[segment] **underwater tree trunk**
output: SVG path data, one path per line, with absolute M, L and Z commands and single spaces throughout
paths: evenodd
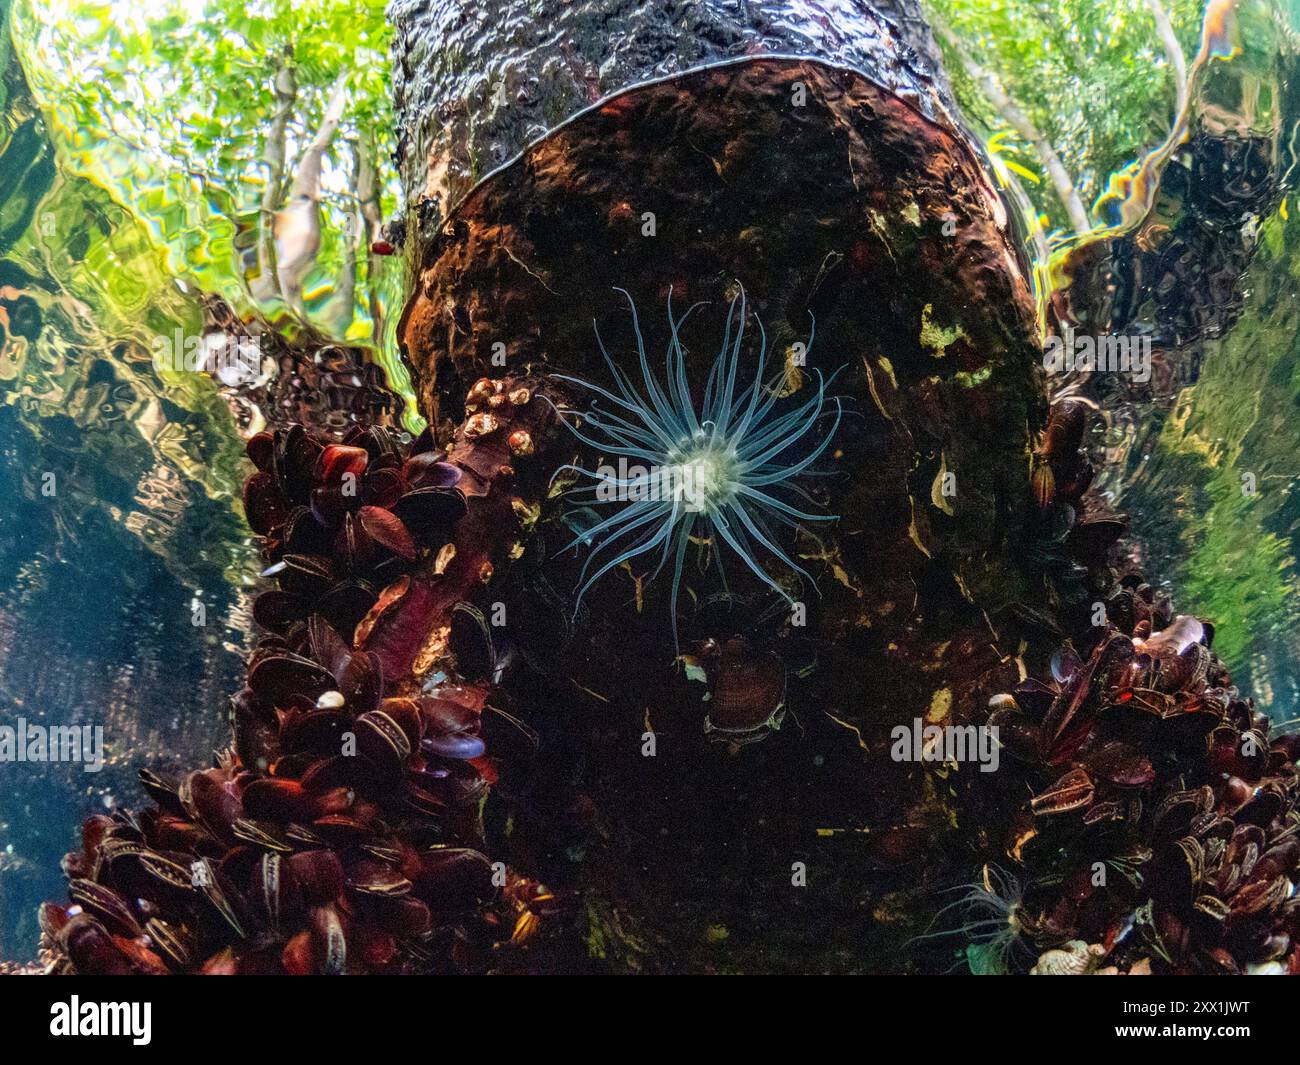
M 1044 631 L 1021 622 L 1028 601 L 1039 626 L 1053 628 L 1044 579 L 1022 556 L 1040 518 L 1029 489 L 1030 452 L 1047 413 L 1030 286 L 1017 220 L 989 180 L 980 151 L 958 123 L 929 32 L 913 4 L 544 4 L 521 17 L 516 5 L 394 4 L 397 92 L 411 286 L 398 334 L 425 414 L 440 434 L 484 407 L 484 378 L 532 374 L 549 400 L 580 415 L 583 399 L 553 372 L 612 387 L 591 323 L 623 370 L 636 340 L 622 288 L 635 304 L 648 352 L 669 343 L 665 302 L 709 302 L 685 331 L 686 374 L 697 397 L 722 342 L 726 305 L 742 289 L 797 397 L 811 392 L 812 372 L 832 374 L 846 410 L 819 502 L 840 520 L 794 547 L 821 589 L 804 588 L 790 617 L 763 598 L 764 586 L 733 564 L 726 585 L 688 565 L 682 608 L 649 564 L 611 572 L 577 603 L 584 551 L 556 552 L 572 539 L 556 471 L 577 458 L 590 469 L 603 458 L 558 427 L 531 442 L 519 508 L 531 518 L 521 551 L 474 600 L 484 618 L 500 605 L 505 631 L 491 630 L 497 693 L 541 738 L 535 760 L 504 770 L 499 794 L 514 810 L 504 844 L 520 869 L 582 899 L 580 931 L 539 966 L 681 969 L 849 969 L 888 966 L 900 915 L 886 897 L 950 817 L 921 768 L 890 759 L 888 734 L 900 722 L 962 722 L 1041 648 Z M 676 646 L 670 621 L 680 607 L 684 645 Z
M 525 23 L 485 22 L 450 5 L 396 7 L 408 144 L 424 143 L 408 244 L 413 284 L 398 332 L 432 426 L 409 443 L 385 427 L 385 410 L 329 402 L 340 418 L 251 436 L 244 508 L 268 564 L 253 614 L 262 632 L 232 710 L 234 745 L 178 782 L 141 772 L 154 807 L 87 818 L 80 850 L 65 857 L 70 903 L 41 907 L 42 952 L 52 973 L 390 973 L 476 971 L 899 971 L 949 967 L 958 946 L 972 972 L 1299 972 L 1296 735 L 1275 733 L 1211 651 L 1213 626 L 1181 615 L 1113 549 L 1125 526 L 1089 488 L 1086 403 L 1063 397 L 1048 413 L 1019 231 L 944 99 L 921 22 L 904 17 L 897 31 L 862 4 L 748 6 L 743 26 L 711 4 L 649 7 L 535 4 Z M 650 509 L 679 551 L 671 584 L 635 549 L 584 584 L 585 565 L 608 546 L 609 519 L 571 491 L 579 467 L 658 449 L 707 471 L 702 523 Z M 756 548 L 734 537 L 737 488 L 799 491 L 811 511 Z M 321 343 L 273 409 L 309 413 L 312 394 L 367 386 L 344 349 Z M 556 88 L 552 130 L 510 121 L 532 97 L 481 84 L 488 70 L 530 71 Z M 989 724 L 994 748 L 924 755 L 921 726 Z M 518 156 L 471 185 L 479 147 Z M 596 104 L 571 116 L 563 87 L 589 82 Z M 961 881 L 969 894 L 943 909 L 934 889 Z M 750 456 L 804 442 L 779 468 Z M 756 323 L 781 372 L 762 372 Z M 668 381 L 647 362 L 666 344 Z M 558 56 L 532 51 L 538 25 Z M 922 934 L 956 912 L 960 927 Z

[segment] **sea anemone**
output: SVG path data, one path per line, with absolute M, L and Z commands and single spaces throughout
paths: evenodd
M 597 330 L 597 342 L 612 375 L 616 392 L 574 377 L 556 376 L 594 394 L 590 408 L 582 413 L 584 430 L 565 420 L 573 435 L 603 456 L 617 456 L 620 464 L 589 470 L 572 464 L 562 467 L 592 481 L 568 492 L 569 500 L 585 505 L 619 503 L 617 511 L 581 532 L 564 550 L 583 544 L 592 546 L 579 577 L 578 601 L 603 575 L 638 556 L 659 552 L 652 581 L 673 558 L 673 633 L 676 641 L 676 610 L 686 552 L 692 539 L 727 544 L 753 574 L 793 605 L 794 597 L 760 562 L 766 554 L 816 587 L 815 581 L 782 547 L 771 523 L 802 531 L 803 524 L 835 521 L 834 515 L 807 513 L 779 497 L 788 491 L 813 501 L 794 481 L 816 462 L 832 441 L 842 413 L 839 399 L 827 398 L 827 380 L 815 369 L 816 393 L 792 409 L 781 403 L 783 392 L 777 383 L 764 380 L 768 343 L 760 321 L 760 340 L 753 374 L 741 376 L 747 312 L 743 290 L 730 302 L 724 338 L 698 405 L 690 393 L 680 328 L 699 303 L 675 320 L 668 300 L 670 335 L 663 383 L 649 363 L 633 297 L 619 288 L 630 304 L 641 373 L 640 388 L 611 358 Z M 823 424 L 832 404 L 836 413 L 828 431 Z
M 1033 960 L 1036 954 L 1026 928 L 1022 889 L 1015 877 L 991 864 L 985 864 L 976 882 L 959 885 L 951 890 L 962 891 L 962 896 L 938 910 L 932 925 L 947 919 L 947 915 L 955 913 L 960 916 L 960 924 L 916 937 L 912 942 L 951 937 L 966 940 L 962 961 L 976 975 L 1006 974 Z

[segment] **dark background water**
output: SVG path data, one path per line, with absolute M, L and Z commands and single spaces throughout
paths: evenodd
M 59 859 L 75 842 L 78 824 L 87 814 L 136 800 L 135 773 L 140 766 L 179 768 L 200 759 L 218 743 L 224 728 L 220 716 L 225 696 L 239 678 L 238 634 L 224 618 L 236 601 L 227 587 L 208 595 L 209 625 L 191 625 L 193 592 L 146 543 L 100 508 L 77 501 L 70 486 L 76 477 L 94 478 L 99 439 L 111 426 L 80 431 L 69 421 L 39 439 L 12 408 L 0 409 L 0 491 L 8 502 L 0 535 L 0 721 L 103 725 L 106 766 L 96 774 L 74 764 L 0 763 L 0 957 L 30 959 L 36 942 L 34 902 L 60 893 Z M 68 487 L 64 496 L 41 497 L 35 471 L 52 470 Z M 122 479 L 148 470 L 119 470 Z

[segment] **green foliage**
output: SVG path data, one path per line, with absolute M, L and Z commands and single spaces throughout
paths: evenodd
M 978 65 L 995 75 L 1007 93 L 1057 152 L 1086 204 L 1104 192 L 1108 176 L 1167 135 L 1174 116 L 1175 80 L 1147 0 L 924 0 L 928 15 L 952 30 Z M 968 73 L 952 47 L 939 36 L 947 67 L 963 111 L 987 138 L 1007 129 L 1009 124 Z M 1199 41 L 1202 0 L 1166 0 L 1164 4 L 1189 64 Z M 1025 182 L 1025 190 L 1037 209 L 1048 216 L 1050 228 L 1067 226 L 1064 208 L 1049 182 Z M 1030 146 L 1019 145 L 1018 163 L 1041 176 L 1045 166 Z
M 285 308 L 277 293 L 259 290 L 259 280 L 273 275 L 259 246 L 272 221 L 263 200 L 281 208 L 306 149 L 321 126 L 337 78 L 346 78 L 346 110 L 322 163 L 320 248 L 302 283 L 305 314 L 352 341 L 371 340 L 399 389 L 407 382 L 392 351 L 392 313 L 400 295 L 397 265 L 368 255 L 369 234 L 356 222 L 358 156 L 364 154 L 377 175 L 378 212 L 385 215 L 397 202 L 396 178 L 389 163 L 392 121 L 388 82 L 389 31 L 381 0 L 156 0 L 152 3 L 29 0 L 16 11 L 16 37 L 34 95 L 44 110 L 63 172 L 89 178 L 144 222 L 165 254 L 169 272 L 246 309 L 255 299 L 274 318 Z M 283 152 L 276 151 L 277 71 L 289 67 L 296 84 L 284 125 Z

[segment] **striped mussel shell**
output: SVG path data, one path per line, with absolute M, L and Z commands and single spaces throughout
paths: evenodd
M 232 823 L 232 832 L 239 841 L 262 849 L 287 854 L 293 853 L 293 843 L 281 835 L 277 827 L 271 823 L 254 821 L 247 818 L 241 818 Z
M 363 859 L 353 864 L 347 871 L 347 886 L 352 890 L 362 895 L 385 899 L 391 899 L 403 897 L 411 893 L 413 885 L 397 868 L 387 863 L 369 859 Z
M 91 880 L 80 878 L 69 882 L 69 896 L 73 904 L 80 906 L 83 912 L 94 917 L 111 931 L 129 937 L 141 934 L 141 927 L 132 907 L 120 894 L 111 888 Z
M 261 855 L 252 868 L 248 897 L 250 907 L 271 932 L 278 937 L 295 924 L 302 912 L 302 894 L 291 864 L 278 853 L 273 851 Z
M 242 907 L 219 868 L 207 858 L 199 858 L 192 867 L 194 884 L 215 913 L 234 935 L 240 939 L 246 938 L 247 921 L 241 911 Z
M 172 923 L 154 916 L 145 923 L 144 932 L 149 938 L 156 952 L 174 972 L 184 972 L 192 968 L 196 960 L 195 954 L 196 940 L 194 935 L 185 925 Z
M 341 975 L 346 971 L 348 954 L 346 933 L 338 912 L 332 904 L 314 908 L 310 915 L 310 923 L 319 972 L 324 975 Z

